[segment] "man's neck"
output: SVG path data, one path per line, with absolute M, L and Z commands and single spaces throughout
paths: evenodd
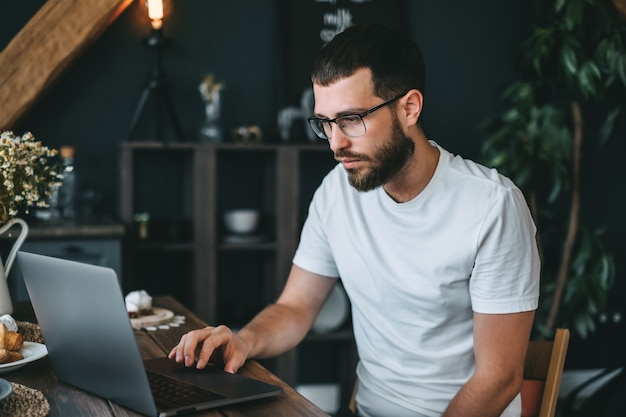
M 439 149 L 431 144 L 423 134 L 416 141 L 415 151 L 413 157 L 409 160 L 405 166 L 393 179 L 382 187 L 385 191 L 392 199 L 398 203 L 403 203 L 412 200 L 424 190 L 430 181 L 436 169 L 439 159 Z

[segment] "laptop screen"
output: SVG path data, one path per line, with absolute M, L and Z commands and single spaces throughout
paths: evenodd
M 238 375 L 229 374 L 220 369 L 199 370 L 186 367 L 164 357 L 147 361 L 142 360 L 126 308 L 124 298 L 115 272 L 109 268 L 23 252 L 18 252 L 17 259 L 46 344 L 53 369 L 60 380 L 147 415 L 174 415 L 178 412 L 198 410 L 282 394 L 282 388 Z M 155 372 L 210 391 L 216 395 L 205 395 L 204 401 L 187 405 L 171 410 L 157 410 L 156 404 L 164 402 L 153 397 L 146 372 L 146 363 Z

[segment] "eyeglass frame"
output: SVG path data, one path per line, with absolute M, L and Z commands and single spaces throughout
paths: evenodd
M 319 138 L 325 140 L 329 140 L 332 138 L 327 136 L 323 127 L 320 134 L 314 127 L 312 123 L 315 122 L 327 123 L 330 128 L 332 122 L 347 136 L 352 138 L 364 136 L 367 132 L 367 126 L 362 118 L 384 107 L 405 96 L 411 89 L 409 89 L 399 95 L 392 98 L 384 102 L 361 113 L 347 114 L 331 119 L 321 118 L 314 116 L 312 116 L 307 119 L 312 129 Z M 354 136 L 347 134 L 341 126 L 337 122 L 338 119 L 347 118 L 351 117 L 358 117 L 363 125 L 363 133 L 359 135 Z

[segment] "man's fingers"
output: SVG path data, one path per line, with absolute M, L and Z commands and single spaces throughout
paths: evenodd
M 218 349 L 230 342 L 232 338 L 232 332 L 228 328 L 221 326 L 214 328 L 212 328 L 204 338 L 202 345 L 198 354 L 196 366 L 199 369 L 204 368 L 210 361 Z
M 194 330 L 183 335 L 178 344 L 172 349 L 168 355 L 169 358 L 174 360 L 179 363 L 183 362 L 187 366 L 192 366 L 196 360 L 196 352 L 199 346 L 200 341 L 204 340 L 209 335 L 212 328 L 205 328 L 203 329 Z
M 241 366 L 245 363 L 246 356 L 232 331 L 227 326 L 219 326 L 217 327 L 208 327 L 191 331 L 182 336 L 179 342 L 169 353 L 168 357 L 179 363 L 183 363 L 188 367 L 195 366 L 199 369 L 203 369 L 212 360 L 223 360 L 225 372 L 236 373 Z

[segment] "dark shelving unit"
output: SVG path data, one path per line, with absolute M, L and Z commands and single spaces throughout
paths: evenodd
M 192 309 L 197 315 L 210 324 L 226 324 L 234 328 L 241 326 L 265 306 L 277 298 L 287 277 L 311 197 L 324 176 L 336 164 L 326 144 L 229 144 L 129 142 L 121 144 L 120 169 L 120 217 L 130 231 L 124 245 L 124 269 L 128 290 L 145 289 L 154 295 L 173 294 Z M 313 356 L 320 345 L 339 357 L 333 360 L 329 371 L 332 381 L 341 383 L 343 399 L 348 397 L 353 384 L 355 359 L 351 327 L 348 323 L 336 332 L 308 335 L 299 347 L 281 356 L 262 363 L 291 385 L 306 382 L 315 382 L 320 376 L 311 374 L 306 363 L 323 361 Z M 261 211 L 260 234 L 266 238 L 260 241 L 241 243 L 227 242 L 221 217 L 226 209 L 252 207 Z M 149 213 L 148 238 L 140 239 L 133 219 L 135 213 Z

